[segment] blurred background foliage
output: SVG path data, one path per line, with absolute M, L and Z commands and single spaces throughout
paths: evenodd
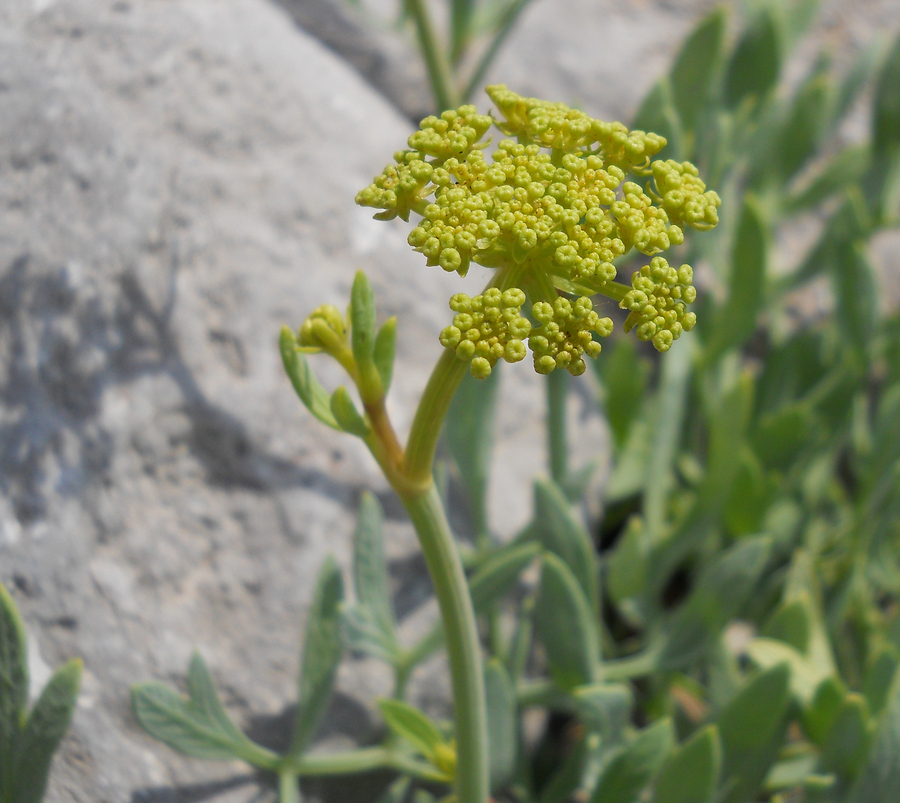
M 517 627 L 506 641 L 496 622 L 487 622 L 488 642 L 516 685 L 521 709 L 542 704 L 552 711 L 546 735 L 529 756 L 522 753 L 508 787 L 509 799 L 619 801 L 883 801 L 896 798 L 900 770 L 900 312 L 884 300 L 895 296 L 900 277 L 875 271 L 872 238 L 900 223 L 900 40 L 874 44 L 839 75 L 823 51 L 799 81 L 785 79 L 785 64 L 817 15 L 815 1 L 747 3 L 740 23 L 721 8 L 704 17 L 684 42 L 670 70 L 647 94 L 631 127 L 663 133 L 670 142 L 661 157 L 692 161 L 722 198 L 723 223 L 711 233 L 693 237 L 682 259 L 698 268 L 698 329 L 661 358 L 625 336 L 606 347 L 595 364 L 612 444 L 612 470 L 604 487 L 602 517 L 592 538 L 573 511 L 586 477 L 569 465 L 565 451 L 565 375 L 549 391 L 551 480 L 535 486 L 535 519 L 512 545 L 491 548 L 485 501 L 489 443 L 471 434 L 490 430 L 494 386 L 468 382 L 447 430 L 449 450 L 468 498 L 478 545 L 470 558 L 476 568 L 534 542 L 541 546 L 541 579 L 515 603 Z M 532 628 L 552 679 L 528 681 L 526 654 Z M 846 144 L 841 128 L 863 106 L 869 121 L 869 139 Z M 812 244 L 795 244 L 799 230 Z

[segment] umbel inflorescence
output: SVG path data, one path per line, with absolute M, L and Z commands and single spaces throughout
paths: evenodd
M 653 158 L 667 145 L 663 137 L 594 119 L 563 104 L 525 98 L 500 85 L 486 88 L 503 120 L 479 114 L 471 104 L 424 119 L 390 166 L 356 197 L 358 204 L 379 209 L 376 219 L 420 217 L 408 238 L 411 246 L 426 257 L 427 264 L 464 275 L 472 262 L 497 270 L 486 292 L 473 298 L 458 294 L 449 303 L 456 317 L 441 333 L 441 343 L 469 363 L 472 375 L 485 378 L 499 359 L 517 363 L 531 350 L 537 372 L 547 374 L 560 367 L 577 376 L 585 370 L 584 353 L 596 358 L 601 346 L 593 337 L 610 335 L 613 321 L 597 316 L 589 296 L 602 293 L 630 311 L 624 327 L 663 352 L 697 321 L 687 307 L 696 297 L 690 266 L 673 267 L 659 254 L 684 242 L 683 226 L 706 231 L 718 223 L 719 196 L 706 188 L 693 164 Z M 616 259 L 634 250 L 654 259 L 632 275 L 630 287 L 616 282 Z M 484 154 L 492 124 L 506 135 L 491 155 Z M 520 313 L 528 297 L 532 321 Z M 647 179 L 645 186 L 626 179 L 628 174 Z

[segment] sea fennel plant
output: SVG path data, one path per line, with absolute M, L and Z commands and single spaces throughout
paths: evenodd
M 357 203 L 377 210 L 376 219 L 416 219 L 408 240 L 430 266 L 465 275 L 472 262 L 492 270 L 486 289 L 477 295 L 454 294 L 448 301 L 453 315 L 438 336 L 445 349 L 424 389 L 405 447 L 393 427 L 385 403 L 393 372 L 396 320 L 377 326 L 374 294 L 363 272 L 354 280 L 347 317 L 332 303 L 316 308 L 296 331 L 285 326 L 279 342 L 285 368 L 300 399 L 320 422 L 363 440 L 406 509 L 418 535 L 441 611 L 441 627 L 410 650 L 399 645 L 385 580 L 376 502 L 364 500 L 356 551 L 356 605 L 345 609 L 343 630 L 350 647 L 381 656 L 395 667 L 398 699 L 379 704 L 387 724 L 401 740 L 332 757 L 305 755 L 328 695 L 342 645 L 337 623 L 341 578 L 332 564 L 323 571 L 307 635 L 295 742 L 282 757 L 250 743 L 226 718 L 199 657 L 193 664 L 190 701 L 152 683 L 135 689 L 135 710 L 149 732 L 186 752 L 216 758 L 229 753 L 280 775 L 282 801 L 297 800 L 296 776 L 358 771 L 380 766 L 452 786 L 459 803 L 483 803 L 514 762 L 499 745 L 515 743 L 515 696 L 509 669 L 523 663 L 531 639 L 523 632 L 503 663 L 483 660 L 476 611 L 487 611 L 542 550 L 526 540 L 488 555 L 468 578 L 433 477 L 436 448 L 453 396 L 467 372 L 477 379 L 488 379 L 498 362 L 520 363 L 530 354 L 534 370 L 545 375 L 563 369 L 575 377 L 586 371 L 585 356 L 596 358 L 614 323 L 595 309 L 593 297 L 603 296 L 628 312 L 623 328 L 663 353 L 696 324 L 691 266 L 672 266 L 661 254 L 684 242 L 684 228 L 707 230 L 717 225 L 719 197 L 705 186 L 691 163 L 653 160 L 667 142 L 663 137 L 594 119 L 562 104 L 522 97 L 501 85 L 486 90 L 499 113 L 497 120 L 468 105 L 426 119 L 380 175 L 357 195 Z M 597 614 L 596 572 L 587 539 L 572 522 L 573 542 L 586 550 L 582 561 L 560 559 L 568 547 L 551 548 L 544 556 L 544 605 L 537 610 L 538 628 L 548 632 L 545 600 L 555 598 L 553 618 L 572 610 L 580 623 L 571 630 L 576 642 L 597 626 L 583 623 Z M 449 735 L 401 698 L 410 669 L 444 642 L 452 681 L 455 726 Z M 596 646 L 571 643 L 561 649 L 579 654 L 550 664 L 563 689 L 596 680 Z M 306 355 L 324 353 L 342 365 L 358 393 L 361 411 L 345 386 L 329 394 L 316 380 Z M 569 522 L 566 502 L 549 485 L 537 502 L 565 528 Z M 618 281 L 617 260 L 634 251 L 647 258 L 626 284 Z M 505 135 L 488 154 L 492 125 Z

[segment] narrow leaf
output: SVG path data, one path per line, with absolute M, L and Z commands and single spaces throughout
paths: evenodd
M 565 497 L 558 487 L 551 480 L 538 480 L 535 484 L 535 525 L 538 537 L 545 549 L 555 554 L 564 561 L 577 579 L 595 615 L 599 616 L 599 569 L 593 543 L 581 523 L 576 520 Z
M 722 752 L 716 725 L 710 725 L 695 733 L 687 742 L 670 755 L 661 769 L 656 780 L 652 803 L 712 803 L 717 787 L 722 758 Z
M 665 719 L 641 731 L 633 741 L 611 760 L 601 775 L 600 780 L 591 797 L 591 803 L 633 803 L 651 782 L 672 749 L 674 738 L 671 720 Z
M 741 37 L 733 53 L 726 73 L 724 98 L 727 106 L 734 109 L 744 100 L 753 97 L 758 102 L 776 83 L 779 75 L 781 58 L 779 38 L 776 21 L 771 11 L 764 8 L 757 16 Z
M 746 196 L 741 212 L 732 251 L 732 269 L 729 282 L 729 298 L 716 316 L 715 331 L 707 359 L 711 361 L 730 348 L 742 344 L 753 334 L 761 305 L 768 258 L 767 232 L 760 206 L 751 196 Z
M 485 665 L 485 688 L 488 728 L 488 748 L 490 779 L 490 788 L 495 791 L 501 789 L 512 776 L 516 765 L 518 744 L 516 695 L 508 674 L 499 660 L 493 659 Z
M 851 691 L 846 697 L 822 749 L 819 770 L 825 773 L 835 772 L 847 778 L 854 778 L 865 765 L 872 736 L 869 708 L 864 697 Z
M 652 131 L 666 138 L 667 144 L 660 154 L 661 158 L 670 158 L 679 159 L 684 158 L 683 145 L 682 124 L 674 102 L 672 88 L 667 75 L 656 82 L 644 98 L 632 123 L 632 129 Z
M 351 290 L 350 316 L 351 328 L 351 340 L 354 359 L 358 365 L 371 362 L 373 358 L 376 336 L 376 313 L 374 292 L 368 279 L 362 271 L 357 271 Z
M 298 707 L 290 755 L 299 756 L 307 748 L 330 701 L 334 678 L 342 651 L 340 620 L 340 605 L 343 593 L 340 571 L 333 558 L 329 556 L 320 571 L 314 596 L 308 615 L 298 693 Z
M 446 423 L 445 437 L 470 504 L 470 514 L 475 532 L 480 535 L 488 532 L 487 509 L 487 493 L 489 481 L 489 465 L 493 443 L 494 417 L 500 373 L 496 368 L 486 380 L 477 380 L 467 372 L 451 403 Z
M 565 563 L 551 552 L 544 555 L 539 594 L 535 609 L 537 635 L 545 647 L 552 677 L 562 688 L 572 688 L 598 681 L 599 641 L 594 617 L 589 604 L 577 580 Z
M 331 410 L 329 396 L 314 375 L 304 355 L 297 351 L 296 339 L 292 331 L 286 326 L 282 328 L 280 339 L 280 350 L 285 370 L 298 396 L 307 408 L 319 421 L 336 430 L 342 431 Z
M 16 803 L 39 803 L 43 798 L 53 756 L 69 727 L 78 696 L 82 671 L 82 661 L 75 659 L 65 664 L 55 672 L 41 694 L 29 716 L 16 749 L 18 760 L 13 773 L 12 801 Z
M 397 317 L 393 316 L 387 319 L 379 330 L 374 344 L 373 361 L 380 377 L 382 386 L 386 394 L 389 390 L 392 378 L 396 349 L 396 337 Z
M 395 664 L 400 656 L 400 649 L 395 637 L 385 632 L 380 623 L 375 620 L 373 612 L 367 607 L 360 605 L 342 606 L 341 612 L 342 631 L 346 648 L 352 652 L 363 653 L 380 659 L 391 665 Z
M 685 131 L 694 131 L 704 108 L 708 102 L 722 55 L 726 17 L 725 8 L 716 9 L 701 20 L 685 41 L 670 72 L 673 100 L 682 122 Z
M 614 344 L 606 359 L 593 362 L 600 376 L 603 392 L 603 408 L 612 433 L 616 449 L 620 451 L 625 447 L 631 427 L 641 409 L 641 404 L 649 375 L 649 364 L 637 354 L 636 338 L 623 338 Z M 604 347 L 604 355 L 608 351 Z
M 394 699 L 383 699 L 376 701 L 386 723 L 395 733 L 408 741 L 424 756 L 429 759 L 433 759 L 435 755 L 435 748 L 440 745 L 445 744 L 446 740 L 436 724 L 426 715 L 418 709 L 400 700 Z
M 343 385 L 335 390 L 330 400 L 330 408 L 335 420 L 343 431 L 365 439 L 371 430 L 368 424 L 359 413 L 348 391 Z
M 377 498 L 369 492 L 365 492 L 361 498 L 358 523 L 354 536 L 354 562 L 353 566 L 355 591 L 358 602 L 370 611 L 373 619 L 386 635 L 393 636 L 395 632 L 395 613 L 389 589 L 389 580 L 387 572 L 382 532 L 383 512 Z
M 4 586 L 0 583 L 0 800 L 4 800 L 8 793 L 12 772 L 13 752 L 18 740 L 21 725 L 24 720 L 28 696 L 29 680 L 27 658 L 27 648 L 25 628 L 13 599 Z
M 874 333 L 876 317 L 878 313 L 876 289 L 873 276 L 873 271 L 864 242 L 846 242 L 838 244 L 832 279 L 838 310 L 838 321 L 849 343 L 859 351 L 864 352 Z
M 723 751 L 722 781 L 724 792 L 719 799 L 721 803 L 743 803 L 754 799 L 777 755 L 782 743 L 790 699 L 790 670 L 787 664 L 782 663 L 762 673 L 749 682 L 718 716 L 718 724 Z
M 753 590 L 764 568 L 771 549 L 771 542 L 768 537 L 761 536 L 742 540 L 725 552 L 704 571 L 689 599 L 675 617 L 670 629 L 669 639 L 660 660 L 660 666 L 667 668 L 684 667 L 700 657 L 712 644 L 729 621 L 738 614 Z
M 469 589 L 476 612 L 481 612 L 510 592 L 515 586 L 522 571 L 540 553 L 540 546 L 535 543 L 526 543 L 499 552 L 490 558 L 474 573 L 469 582 Z
M 867 762 L 853 786 L 847 798 L 847 803 L 881 803 L 895 799 L 900 785 L 900 716 L 900 670 L 894 678 L 885 708 L 879 720 L 872 747 L 868 752 Z

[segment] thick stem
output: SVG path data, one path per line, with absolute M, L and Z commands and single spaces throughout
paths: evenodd
M 296 772 L 292 769 L 282 769 L 279 774 L 279 803 L 301 803 L 301 797 L 298 782 L 298 778 Z
M 547 378 L 547 400 L 548 404 L 547 421 L 549 462 L 551 477 L 557 485 L 563 486 L 568 474 L 568 454 L 566 416 L 566 402 L 569 373 L 564 370 L 554 370 Z
M 458 754 L 456 788 L 459 803 L 487 803 L 489 791 L 487 725 L 481 656 L 475 615 L 462 563 L 436 488 L 432 486 L 427 493 L 412 497 L 401 498 L 415 527 L 432 580 L 441 612 L 453 690 L 456 740 Z
M 468 367 L 467 363 L 457 358 L 456 353 L 446 348 L 433 370 L 418 407 L 408 440 L 405 455 L 405 475 L 411 483 L 429 483 L 432 474 L 435 452 L 443 423 L 453 397 Z

